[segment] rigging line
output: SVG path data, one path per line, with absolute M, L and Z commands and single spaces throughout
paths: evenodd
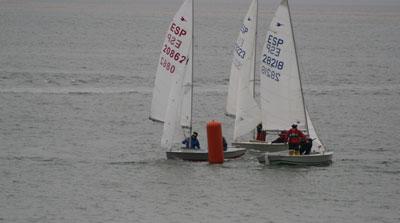
M 193 81 L 194 68 L 193 70 L 194 64 L 194 59 L 193 61 L 194 55 L 194 15 L 194 0 L 191 0 L 192 12 L 192 17 L 191 19 L 192 23 L 191 46 L 191 55 L 192 55 L 190 59 L 192 60 L 191 63 L 191 93 L 190 112 L 190 123 L 189 132 L 189 136 L 191 136 L 193 127 L 192 125 L 193 115 L 193 85 L 194 79 Z M 189 148 L 192 148 L 191 141 L 189 144 Z M 189 140 L 191 140 L 190 138 Z
M 258 0 L 256 0 L 256 15 L 255 20 L 256 18 L 255 27 L 255 36 L 253 58 L 254 65 L 253 66 L 253 98 L 255 98 L 255 87 L 256 73 L 256 69 L 257 51 L 257 44 L 258 26 L 258 11 L 259 13 L 258 6 Z
M 298 74 L 300 84 L 300 88 L 303 104 L 303 109 L 306 127 L 307 134 L 309 135 L 309 131 L 307 119 L 306 114 L 304 97 L 303 93 L 301 77 L 299 66 L 299 62 L 297 52 L 297 45 L 296 47 L 294 32 L 293 27 L 290 10 L 289 4 L 289 0 L 286 0 L 289 17 L 290 24 L 291 28 L 292 39 L 293 41 L 296 58 Z

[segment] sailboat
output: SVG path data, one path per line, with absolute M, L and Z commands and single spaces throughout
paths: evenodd
M 333 152 L 327 150 L 319 138 L 312 123 L 306 108 L 304 101 L 302 86 L 294 36 L 288 0 L 282 0 L 273 18 L 267 33 L 262 55 L 261 70 L 261 88 L 260 92 L 261 96 L 262 122 L 265 128 L 269 130 L 279 130 L 286 129 L 293 123 L 297 124 L 299 129 L 309 136 L 313 141 L 312 151 L 310 155 L 290 155 L 286 152 L 279 153 L 268 153 L 264 156 L 259 157 L 259 162 L 265 162 L 266 157 L 270 164 L 291 164 L 312 165 L 327 164 L 332 161 Z
M 226 108 L 226 115 L 235 117 L 234 133 L 232 145 L 265 152 L 272 152 L 285 150 L 289 149 L 286 143 L 274 143 L 254 140 L 248 141 L 239 141 L 240 137 L 252 132 L 258 124 L 262 122 L 261 110 L 254 97 L 255 93 L 255 69 L 257 42 L 258 0 L 253 0 L 243 21 L 234 49 L 234 54 L 231 69 Z
M 186 0 L 181 6 L 175 15 L 167 30 L 158 63 L 150 115 L 150 120 L 163 123 L 163 132 L 161 140 L 161 147 L 167 150 L 166 154 L 168 159 L 180 159 L 194 161 L 208 161 L 208 151 L 202 149 L 198 150 L 182 148 L 181 142 L 185 137 L 185 131 L 191 133 L 192 131 L 193 71 L 193 17 L 194 11 L 193 4 L 193 0 Z M 234 158 L 242 156 L 246 150 L 242 148 L 229 148 L 224 153 L 224 158 Z

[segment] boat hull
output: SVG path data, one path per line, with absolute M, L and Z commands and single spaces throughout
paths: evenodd
M 202 150 L 197 150 L 191 149 L 181 148 L 179 149 L 173 150 L 166 152 L 167 159 L 177 159 L 189 161 L 208 161 L 208 151 Z M 244 155 L 247 149 L 243 148 L 238 148 L 232 147 L 225 151 L 224 152 L 224 159 L 232 159 L 240 157 Z
M 266 154 L 260 157 L 258 157 L 258 159 L 260 163 L 265 163 L 267 159 L 270 165 L 276 165 L 309 165 L 313 166 L 320 165 L 328 165 L 332 163 L 332 160 L 333 152 L 327 152 L 323 153 L 318 153 L 307 155 L 291 155 L 280 153 L 282 154 Z
M 288 144 L 286 143 L 273 143 L 258 141 L 250 141 L 246 142 L 233 142 L 232 145 L 235 146 L 248 149 L 255 150 L 262 152 L 275 152 L 284 151 L 288 150 Z

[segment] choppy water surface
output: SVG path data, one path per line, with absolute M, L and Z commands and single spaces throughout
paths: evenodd
M 0 1 L 0 222 L 400 222 L 400 172 L 398 140 L 400 131 L 400 6 L 397 2 L 366 4 L 359 0 L 356 5 L 325 4 L 321 2 L 316 6 L 303 1 L 292 5 L 295 33 L 300 56 L 305 98 L 313 121 L 327 147 L 335 152 L 332 166 L 303 168 L 271 167 L 258 164 L 254 154 L 248 153 L 242 158 L 214 166 L 208 164 L 166 160 L 165 153 L 160 147 L 161 126 L 148 120 L 154 76 L 162 39 L 169 22 L 182 1 L 93 1 L 33 1 Z M 250 1 L 207 1 L 196 2 L 194 126 L 200 132 L 201 142 L 205 147 L 205 123 L 213 118 L 223 122 L 224 135 L 231 141 L 233 132 L 233 119 L 223 117 L 232 49 L 239 27 Z M 260 33 L 264 33 L 279 2 L 260 0 Z M 264 37 L 258 36 L 260 46 Z

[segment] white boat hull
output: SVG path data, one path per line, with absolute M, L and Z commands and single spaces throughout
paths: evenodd
M 235 146 L 248 149 L 256 150 L 262 152 L 275 152 L 284 151 L 288 150 L 288 144 L 286 143 L 274 143 L 259 141 L 250 141 L 246 142 L 233 142 L 232 145 Z
M 265 154 L 262 156 L 257 158 L 260 163 L 265 163 L 267 159 L 270 165 L 281 165 L 279 164 L 285 165 L 328 165 L 332 163 L 332 160 L 333 152 L 325 152 L 323 153 L 316 153 L 308 155 L 290 155 L 286 153 L 274 154 Z
M 204 150 L 196 150 L 192 149 L 180 148 L 181 149 L 177 149 L 166 152 L 167 158 L 168 159 L 179 159 L 189 161 L 208 161 L 208 151 Z M 224 159 L 232 159 L 240 157 L 244 155 L 247 149 L 243 148 L 239 148 L 231 147 L 226 150 L 228 151 L 224 151 Z

